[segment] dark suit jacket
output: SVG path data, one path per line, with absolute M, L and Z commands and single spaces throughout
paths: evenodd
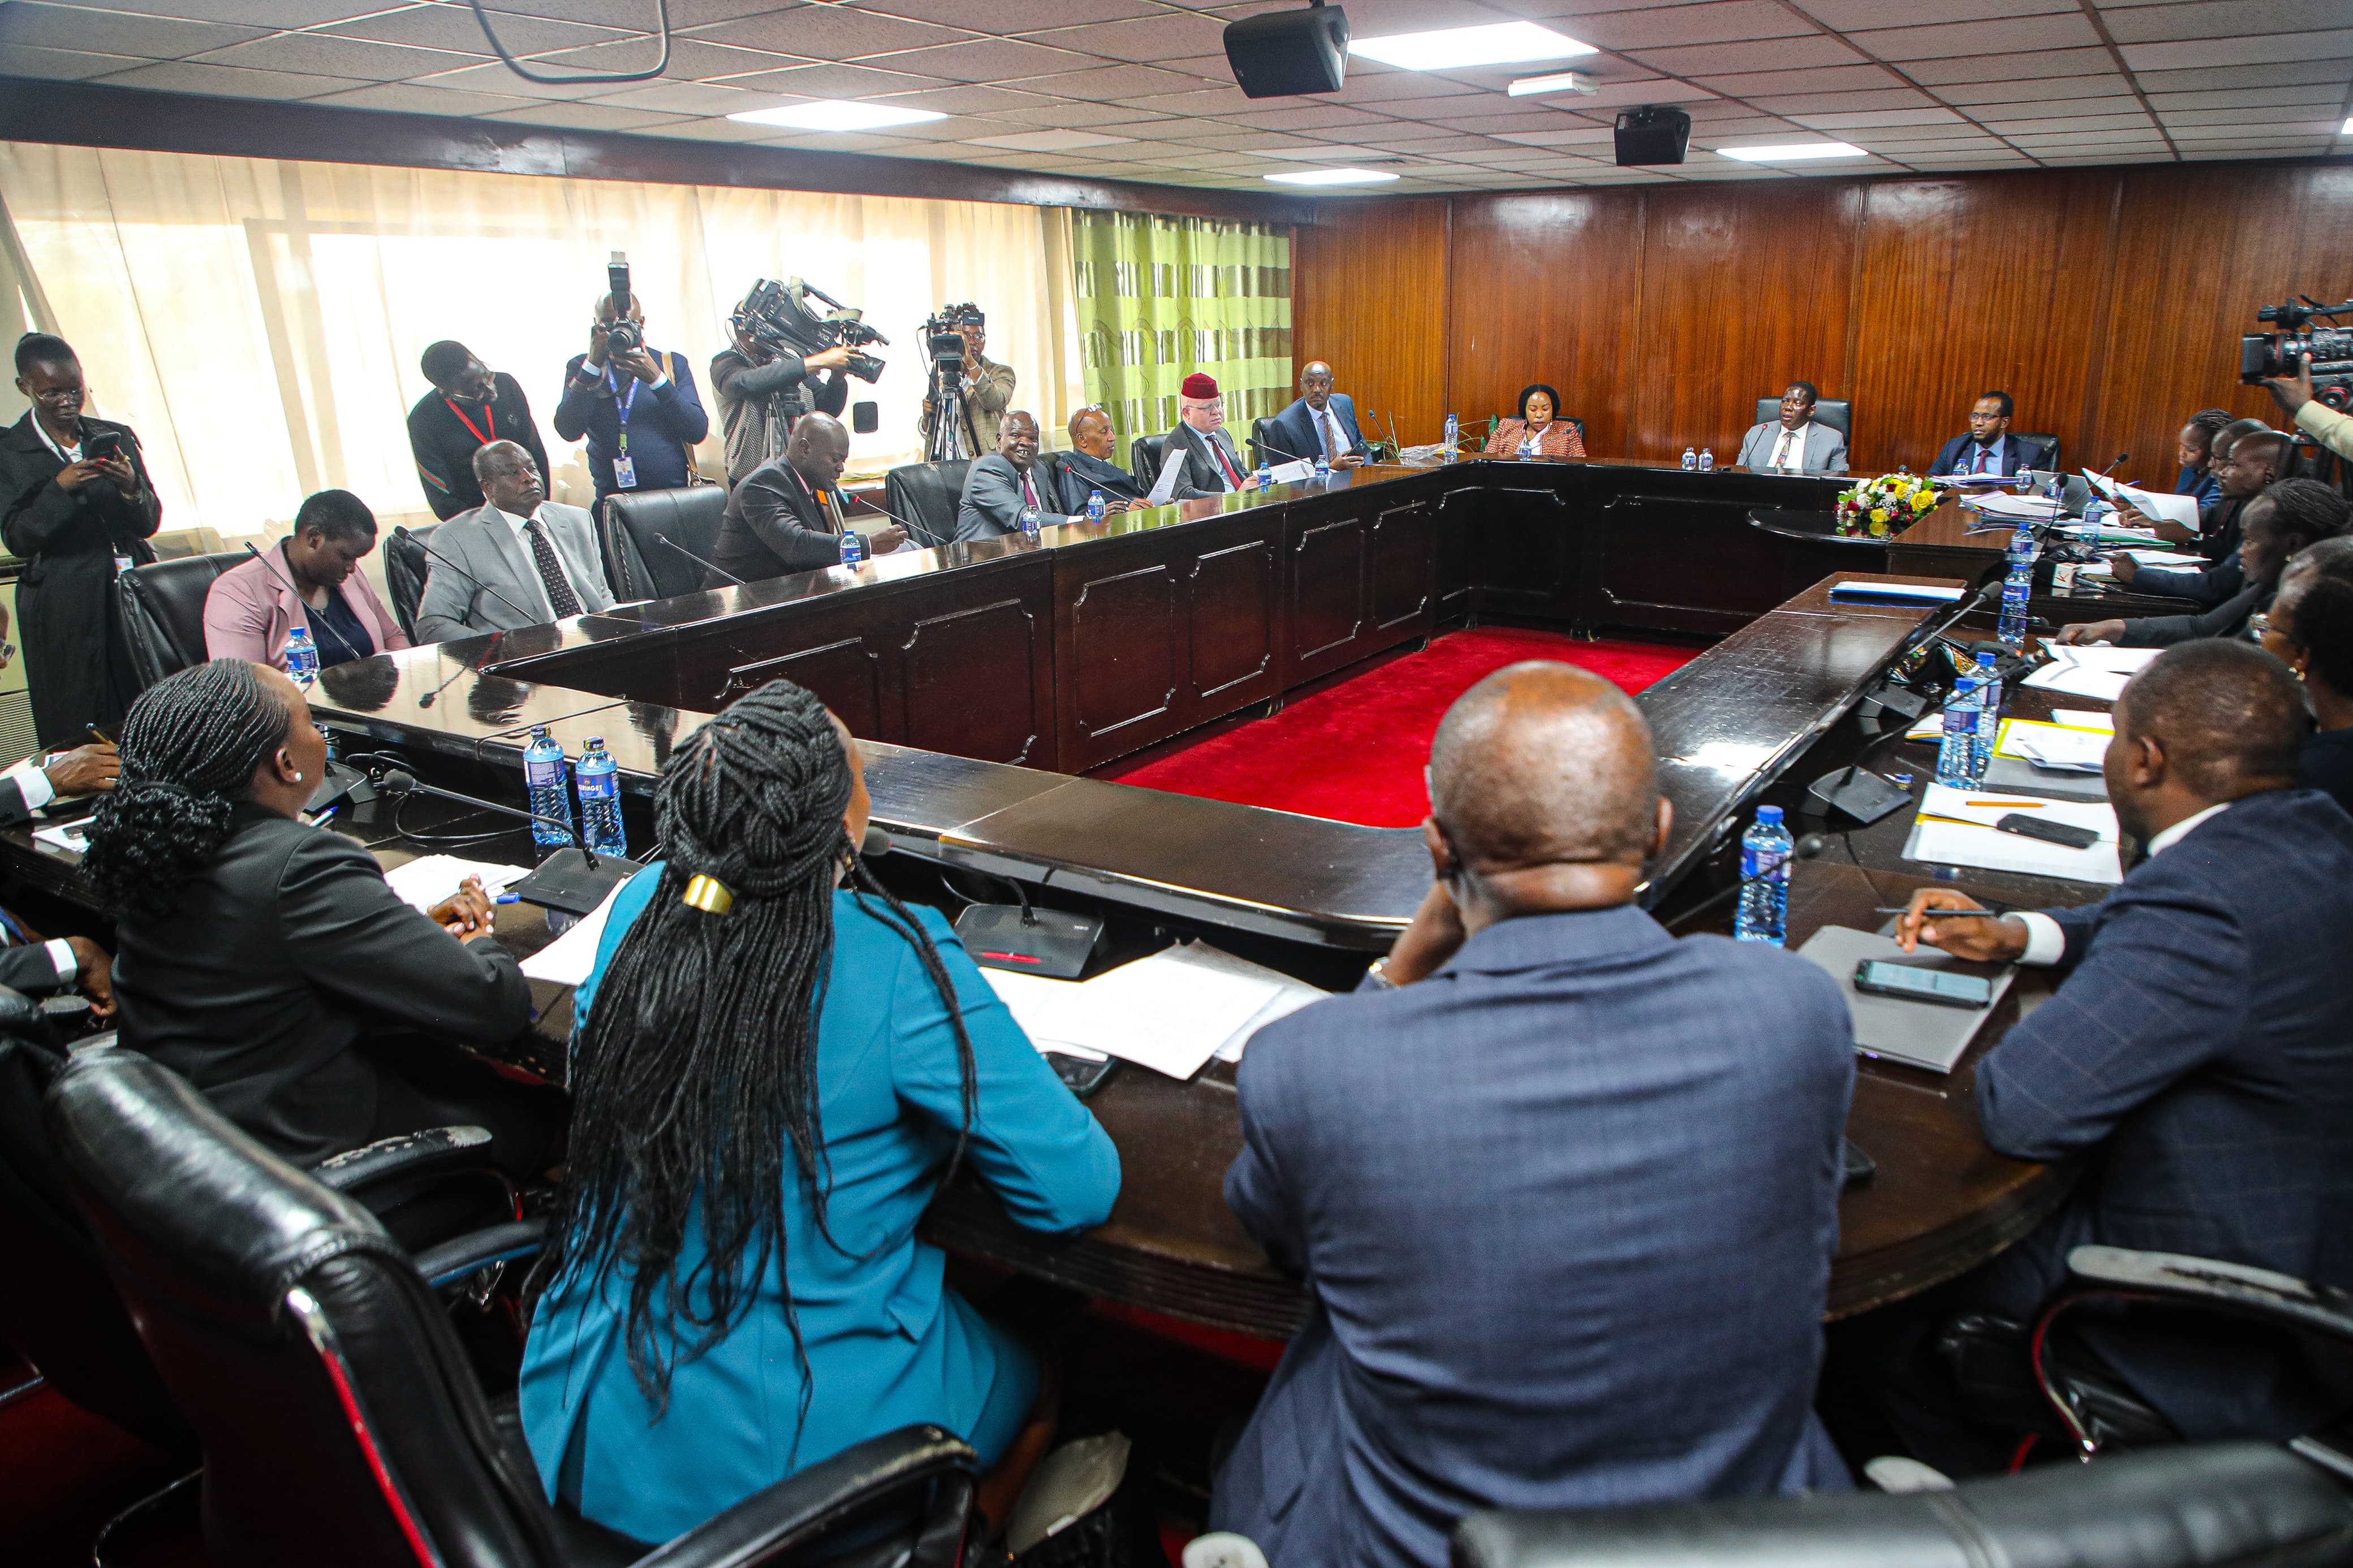
M 712 549 L 712 561 L 725 571 L 747 582 L 820 569 L 840 563 L 842 542 L 811 489 L 782 458 L 764 463 L 736 485 L 728 499 L 720 532 Z M 712 576 L 705 586 L 723 586 L 723 580 Z
M 514 376 L 502 372 L 493 374 L 493 397 L 487 421 L 483 412 L 469 409 L 467 416 L 475 426 L 470 431 L 438 390 L 429 391 L 409 409 L 406 424 L 414 460 L 427 503 L 437 518 L 444 521 L 481 507 L 486 500 L 470 468 L 472 456 L 484 443 L 476 433 L 519 443 L 531 454 L 545 485 L 554 485 L 547 456 L 526 396 Z
M 122 918 L 113 973 L 122 1040 L 189 1078 L 227 1116 L 276 1152 L 306 1166 L 366 1141 L 376 1107 L 377 1068 L 356 1047 L 373 1030 L 405 1026 L 456 1040 L 499 1041 L 528 1026 L 532 997 L 514 960 L 491 938 L 461 944 L 393 893 L 374 858 L 352 841 L 248 805 L 237 806 L 232 835 L 211 864 L 190 882 L 171 916 Z
M 27 563 L 16 589 L 17 638 L 22 645 L 37 733 L 42 745 L 56 748 L 85 740 L 87 725 L 120 721 L 139 689 L 122 633 L 114 579 L 117 554 L 141 564 L 156 559 L 148 541 L 160 526 L 161 509 L 135 436 L 127 426 L 85 416 L 86 430 L 115 433 L 136 477 L 133 492 L 126 495 L 103 479 L 69 493 L 52 482 L 65 466 L 35 428 L 30 410 L 0 437 L 0 540 Z
M 2245 585 L 2236 595 L 2212 608 L 2200 613 L 2137 617 L 2125 621 L 2118 646 L 2131 647 L 2163 647 L 2210 637 L 2236 637 L 2243 635 L 2249 616 L 2268 610 L 2277 591 L 2275 584 Z
M 2324 791 L 2349 813 L 2353 813 L 2353 728 L 2315 732 L 2306 741 L 2299 759 L 2298 786 Z
M 1676 942 L 1646 913 L 1631 908 L 1513 920 L 1479 933 L 1439 973 L 1413 986 L 1323 1001 L 1257 1033 L 1241 1061 L 1238 1099 L 1246 1145 L 1226 1177 L 1228 1204 L 1281 1268 L 1305 1275 L 1311 1310 L 1215 1486 L 1212 1526 L 1250 1535 L 1275 1563 L 1444 1564 L 1448 1531 L 1470 1509 L 1574 1507 L 1846 1486 L 1844 1472 L 1811 1411 L 1854 1066 L 1851 1026 L 1837 984 L 1794 954 L 1704 935 Z
M 2200 509 L 2201 538 L 2193 548 L 2211 563 L 2203 568 L 2153 569 L 2137 573 L 2131 586 L 2136 591 L 2188 597 L 2210 609 L 2237 596 L 2245 587 L 2237 554 L 2242 539 L 2242 517 L 2246 500 L 2242 498 L 2226 498 Z
M 709 417 L 701 402 L 691 368 L 682 354 L 656 351 L 657 361 L 669 378 L 658 390 L 639 383 L 629 399 L 628 445 L 635 476 L 634 491 L 682 488 L 691 483 L 691 448 L 709 434 Z M 601 375 L 584 384 L 585 353 L 567 362 L 563 392 L 551 422 L 563 440 L 585 440 L 596 497 L 598 502 L 617 489 L 613 461 L 618 447 L 620 400 Z M 622 395 L 630 389 L 613 373 Z
M 2039 443 L 2029 441 L 2013 433 L 2006 437 L 2007 445 L 2003 456 L 2001 471 L 2013 476 L 2021 468 L 2042 470 L 2050 469 L 2050 452 Z M 1932 475 L 1949 475 L 1971 471 L 1976 459 L 1974 437 L 1967 433 L 1946 443 L 1928 471 Z
M 1269 454 L 1275 462 L 1303 459 L 1312 463 L 1324 447 L 1315 429 L 1316 422 L 1303 397 L 1296 400 L 1271 421 L 1269 439 L 1289 456 Z M 1342 455 L 1366 456 L 1369 452 L 1355 416 L 1352 398 L 1335 392 L 1329 400 L 1330 410 L 1336 421 L 1344 442 Z
M 2067 937 L 2061 989 L 1981 1058 L 1974 1089 L 1987 1139 L 1998 1152 L 2029 1160 L 2090 1154 L 2083 1177 L 2060 1211 L 1985 1271 L 1976 1289 L 1990 1303 L 2025 1320 L 2064 1277 L 2064 1252 L 2084 1242 L 2185 1254 L 2273 1269 L 2323 1286 L 2353 1287 L 2353 967 L 2344 962 L 2346 933 L 2353 929 L 2353 818 L 2318 791 L 2284 790 L 2244 798 L 2136 868 L 2101 903 L 2048 912 Z M 2285 1438 L 2353 1397 L 2340 1367 L 2261 1349 L 2262 1338 L 2198 1321 L 2178 1337 L 2129 1320 L 2121 1328 L 2088 1330 L 2098 1351 L 2193 1441 L 2236 1436 Z

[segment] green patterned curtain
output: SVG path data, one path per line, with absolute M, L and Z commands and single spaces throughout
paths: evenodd
M 1111 413 L 1124 463 L 1126 444 L 1137 435 L 1165 433 L 1176 424 L 1178 385 L 1193 371 L 1207 371 L 1221 384 L 1228 425 L 1245 436 L 1250 419 L 1281 411 L 1293 398 L 1290 231 L 1288 226 L 1084 210 L 1072 212 L 1075 290 L 1086 396 Z

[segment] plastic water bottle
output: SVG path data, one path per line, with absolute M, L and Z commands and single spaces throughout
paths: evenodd
M 1041 517 L 1038 508 L 1025 504 L 1019 514 L 1018 521 L 1021 532 L 1029 539 L 1035 540 L 1040 536 Z
M 1271 464 L 1262 454 L 1255 474 L 1258 487 L 1261 492 L 1271 489 L 1273 481 Z
M 1687 471 L 1695 471 L 1698 467 L 1698 457 L 1695 448 L 1687 447 L 1682 456 L 1681 468 Z
M 1103 521 L 1107 514 L 1106 502 L 1100 489 L 1091 490 L 1085 511 L 1086 520 L 1092 524 Z
M 319 652 L 307 627 L 295 627 L 290 632 L 284 648 L 287 674 L 298 686 L 307 688 L 316 681 L 321 668 Z
M 1981 649 L 1975 656 L 1980 708 L 1978 729 L 1981 756 L 1975 768 L 1976 775 L 1980 780 L 1984 777 L 1996 755 L 2005 696 L 1994 653 Z
M 1699 471 L 1706 472 L 1714 470 L 1715 464 L 1711 448 L 1704 448 L 1700 454 L 1697 465 Z
M 2022 649 L 2028 628 L 2032 571 L 2037 551 L 2030 526 L 2021 519 L 2008 549 L 2006 572 L 1996 639 L 2013 651 Z
M 624 857 L 628 850 L 620 806 L 617 766 L 600 737 L 590 737 L 575 768 L 582 832 L 589 848 L 597 853 Z
M 1444 426 L 1442 461 L 1451 463 L 1456 460 L 1459 437 L 1459 419 L 1455 414 L 1450 413 L 1446 416 Z
M 556 819 L 568 826 L 575 822 L 566 781 L 566 760 L 562 745 L 552 739 L 545 725 L 533 725 L 522 757 L 530 809 L 538 816 Z M 537 820 L 531 826 L 535 843 L 543 847 L 560 847 L 572 843 L 571 835 L 554 822 Z
M 1315 457 L 1314 471 L 1315 479 L 1319 480 L 1329 479 L 1332 470 L 1328 454 L 1321 449 L 1320 446 Z
M 2094 496 L 2086 502 L 2081 520 L 2085 526 L 2086 537 L 2092 536 L 2094 531 L 2101 527 L 2113 513 L 2114 508 L 2105 499 Z
M 1776 805 L 1758 806 L 1754 823 L 1741 837 L 1741 890 L 1734 931 L 1736 940 L 1780 945 L 1785 943 L 1789 868 L 1794 842 L 1783 821 L 1783 810 Z
M 1972 675 L 1960 676 L 1943 710 L 1941 735 L 1936 766 L 1936 782 L 1954 787 L 1971 787 L 1979 782 L 1978 721 L 1981 712 L 1978 680 Z
M 867 548 L 864 536 L 854 528 L 844 529 L 840 538 L 840 561 L 843 565 L 855 566 L 863 563 L 867 556 Z
M 2021 496 L 2031 495 L 2032 491 L 2032 479 L 2031 468 L 2021 467 L 2016 473 L 2013 479 L 2013 488 L 2016 493 Z

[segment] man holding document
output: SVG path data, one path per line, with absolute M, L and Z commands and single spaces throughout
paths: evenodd
M 2316 479 L 2297 479 L 2280 481 L 2246 505 L 2241 543 L 2233 561 L 2242 586 L 2235 595 L 2203 613 L 2113 619 L 2068 626 L 2054 640 L 2063 644 L 2113 643 L 2130 647 L 2168 647 L 2203 637 L 2244 636 L 2252 616 L 2268 610 L 2287 562 L 2310 544 L 2340 535 L 2348 521 L 2348 503 L 2331 488 Z
M 2172 1252 L 2274 1269 L 2321 1286 L 2353 1286 L 2353 1153 L 2342 1132 L 2353 1112 L 2353 972 L 2340 961 L 2343 934 L 2353 921 L 2353 821 L 2323 793 L 2293 787 L 2306 721 L 2300 692 L 2285 666 L 2248 644 L 2207 639 L 2165 651 L 2132 679 L 2117 704 L 2102 768 L 2126 847 L 2126 877 L 2102 902 L 2085 908 L 1990 916 L 1953 888 L 1919 889 L 1895 932 L 1907 952 L 1922 942 L 1966 960 L 2050 965 L 2064 975 L 2057 993 L 1981 1058 L 1974 1091 L 1987 1141 L 2000 1154 L 2042 1162 L 2097 1151 L 2065 1204 L 2019 1244 L 1960 1281 L 1936 1304 L 2028 1324 L 2067 1277 L 2067 1252 L 2084 1243 Z M 2242 1436 L 2284 1440 L 2353 1403 L 2353 1379 L 2339 1363 L 2316 1364 L 2285 1342 L 2242 1341 L 2219 1350 L 2206 1327 L 2185 1330 L 2129 1313 L 2088 1323 L 2082 1332 L 2098 1354 L 2192 1442 Z M 1948 1406 L 1903 1405 L 1891 1412 L 1923 1458 L 1966 1471 L 1986 1429 L 1971 1426 L 1958 1388 L 1926 1343 L 1906 1363 L 1908 1395 L 1944 1394 Z M 2017 1380 L 2033 1387 L 2021 1329 Z M 1974 1455 L 2000 1462 L 2007 1443 Z
M 2291 448 L 2288 438 L 2251 419 L 2227 426 L 2214 439 L 2209 468 L 2218 486 L 2218 500 L 2199 513 L 2195 531 L 2142 510 L 2142 500 L 2155 507 L 2173 499 L 2125 490 L 2118 495 L 2121 521 L 2151 527 L 2165 540 L 2193 543 L 2211 564 L 2202 569 L 2146 570 L 2127 555 L 2110 562 L 2116 581 L 2147 592 L 2190 598 L 2205 608 L 2215 607 L 2237 595 L 2244 585 L 2237 560 L 2246 506 L 2286 472 Z

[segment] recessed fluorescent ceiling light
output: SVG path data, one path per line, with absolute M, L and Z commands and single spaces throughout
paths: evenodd
M 1307 185 L 1334 185 L 1388 182 L 1399 177 L 1394 173 L 1361 169 L 1338 168 L 1298 171 L 1262 175 L 1265 181 Z
M 1776 144 L 1743 147 L 1721 147 L 1716 150 L 1721 156 L 1749 162 L 1776 163 L 1820 159 L 1869 156 L 1865 150 L 1844 142 L 1814 142 L 1792 144 Z
M 1351 40 L 1349 52 L 1402 68 L 1434 71 L 1572 58 L 1599 52 L 1597 47 L 1530 22 L 1520 21 Z
M 2348 118 L 2340 129 L 2339 134 L 2353 134 L 2353 118 Z
M 729 114 L 726 118 L 733 121 L 789 127 L 812 132 L 858 132 L 945 119 L 944 113 L 910 108 L 843 100 L 819 100 L 798 104 Z
M 1572 92 L 1588 96 L 1598 94 L 1599 89 L 1594 79 L 1585 73 L 1570 71 L 1515 79 L 1507 86 L 1507 96 L 1515 97 L 1560 92 Z

